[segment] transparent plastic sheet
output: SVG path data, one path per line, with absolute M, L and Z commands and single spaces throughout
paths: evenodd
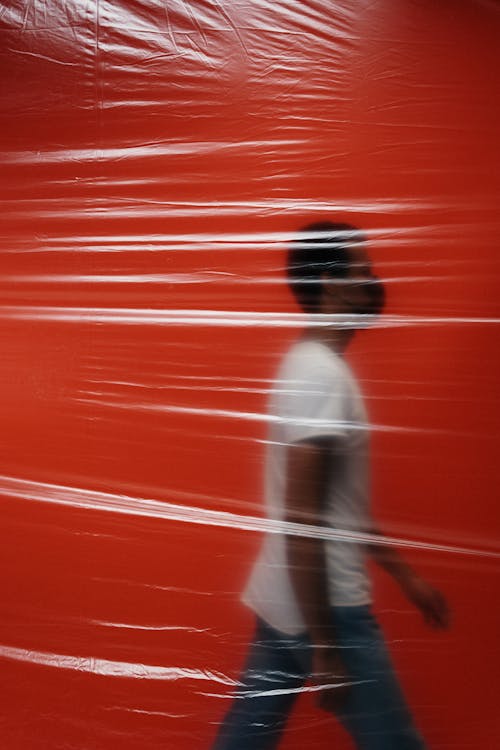
M 500 16 L 497 2 L 462 0 L 453 2 L 205 0 L 105 2 L 51 0 L 44 2 L 6 2 L 0 13 L 2 87 L 1 380 L 2 631 L 0 648 L 3 682 L 2 731 L 5 750 L 48 748 L 211 748 L 223 718 L 242 687 L 241 671 L 254 631 L 255 616 L 239 600 L 265 533 L 331 541 L 340 538 L 398 549 L 422 577 L 443 592 L 453 613 L 449 629 L 432 631 L 390 578 L 370 563 L 376 612 L 413 716 L 430 748 L 496 748 L 500 742 L 496 700 L 498 657 L 498 374 L 498 98 L 495 94 Z M 387 292 L 387 305 L 375 324 L 356 333 L 346 352 L 369 409 L 373 506 L 380 533 L 270 520 L 264 508 L 262 480 L 272 421 L 267 400 L 281 359 L 312 318 L 301 313 L 286 284 L 286 252 L 302 226 L 324 220 L 354 224 L 364 232 L 368 252 Z M 278 680 L 273 689 L 297 693 L 279 748 L 356 746 L 338 721 L 317 707 L 311 682 L 291 688 Z M 357 316 L 315 316 L 317 328 L 358 329 Z M 264 748 L 263 734 L 251 747 Z

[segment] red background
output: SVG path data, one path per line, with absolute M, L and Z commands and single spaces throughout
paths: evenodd
M 376 575 L 377 607 L 410 701 L 431 748 L 497 748 L 499 740 L 495 678 L 498 663 L 495 548 L 498 488 L 497 454 L 499 357 L 496 342 L 499 285 L 497 204 L 499 173 L 497 72 L 500 14 L 497 2 L 409 0 L 268 3 L 264 0 L 87 2 L 56 0 L 45 3 L 10 2 L 0 17 L 2 96 L 1 381 L 2 626 L 3 733 L 5 749 L 70 748 L 208 748 L 232 690 L 216 676 L 237 676 L 253 620 L 237 599 L 259 542 L 259 534 L 238 527 L 238 516 L 260 516 L 266 389 L 280 355 L 298 331 L 291 325 L 250 325 L 240 313 L 297 313 L 282 278 L 286 243 L 302 224 L 322 216 L 356 223 L 368 233 L 372 258 L 388 286 L 387 327 L 359 334 L 349 354 L 363 385 L 373 423 L 394 429 L 374 431 L 374 505 L 388 532 L 394 536 L 485 551 L 478 555 L 410 550 L 407 556 L 447 595 L 454 612 L 453 627 L 445 634 L 429 632 L 387 578 Z M 347 737 L 303 695 L 282 747 L 349 746 Z M 83 509 L 73 504 L 76 490 L 92 490 L 108 510 Z M 209 524 L 201 509 L 231 511 L 234 528 Z M 141 497 L 163 502 L 164 517 L 147 518 Z M 171 519 L 174 503 L 193 508 L 194 524 Z M 121 494 L 131 497 L 128 514 L 114 512 Z M 170 679 L 152 680 L 153 666 L 166 667 Z M 179 310 L 198 311 L 195 323 L 180 319 Z M 231 312 L 214 323 L 212 310 Z

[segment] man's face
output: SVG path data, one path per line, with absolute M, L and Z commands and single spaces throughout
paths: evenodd
M 378 316 L 382 311 L 385 300 L 385 292 L 383 284 L 378 277 L 373 274 L 371 262 L 362 242 L 357 242 L 349 248 L 351 262 L 347 276 L 339 287 L 339 297 L 350 312 L 356 315 L 363 315 Z

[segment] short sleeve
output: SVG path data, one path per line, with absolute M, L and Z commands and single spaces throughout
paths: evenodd
M 341 374 L 337 368 L 325 366 L 308 371 L 306 370 L 282 384 L 283 394 L 279 416 L 283 431 L 284 442 L 293 443 L 320 437 L 345 437 L 348 431 L 345 377 Z

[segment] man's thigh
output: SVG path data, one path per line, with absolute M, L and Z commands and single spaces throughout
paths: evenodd
M 332 611 L 337 641 L 344 662 L 353 684 L 349 692 L 345 707 L 338 718 L 352 736 L 360 750 L 425 750 L 425 744 L 415 726 L 396 674 L 381 630 L 369 607 L 335 607 Z
M 292 707 L 300 693 L 308 673 L 307 665 L 310 658 L 310 647 L 306 640 L 299 637 L 288 636 L 273 629 L 261 620 L 257 620 L 256 631 L 248 652 L 246 659 L 232 703 L 221 725 L 213 750 L 272 750 L 277 747 Z

